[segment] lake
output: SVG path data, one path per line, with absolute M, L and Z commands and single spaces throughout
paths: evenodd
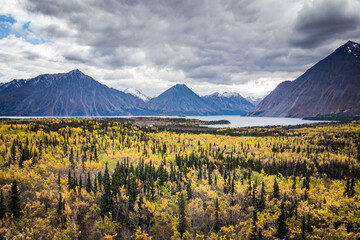
M 24 119 L 41 118 L 119 118 L 142 117 L 149 117 L 172 118 L 178 118 L 195 119 L 207 121 L 226 120 L 230 121 L 232 124 L 218 125 L 203 125 L 213 128 L 234 128 L 247 127 L 276 126 L 299 125 L 309 123 L 326 122 L 330 121 L 310 120 L 304 120 L 300 118 L 288 118 L 266 117 L 246 117 L 235 115 L 216 115 L 214 116 L 186 116 L 182 117 L 176 116 L 100 116 L 102 117 L 96 116 L 92 116 L 70 117 L 48 116 L 42 116 L 38 117 L 30 116 L 32 117 L 22 116 L 9 116 L 11 117 L 4 116 L 0 116 L 0 118 Z
M 246 117 L 231 115 L 222 115 L 220 116 L 188 116 L 183 118 L 192 119 L 196 119 L 208 121 L 217 120 L 227 120 L 231 122 L 231 124 L 221 125 L 208 125 L 208 127 L 217 128 L 236 128 L 244 127 L 267 126 L 276 126 L 299 125 L 309 123 L 326 122 L 330 121 L 308 120 L 304 120 L 300 118 L 287 118 L 265 117 Z

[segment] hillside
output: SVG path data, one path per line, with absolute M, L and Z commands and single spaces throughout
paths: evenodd
M 279 117 L 314 117 L 324 115 L 343 115 L 348 116 L 355 115 L 360 113 L 360 44 L 349 41 L 324 59 L 319 62 L 294 81 L 287 81 L 280 84 L 259 104 L 253 112 L 247 115 L 254 116 Z

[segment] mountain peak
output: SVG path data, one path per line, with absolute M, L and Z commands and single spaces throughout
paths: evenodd
M 350 41 L 348 41 L 328 56 L 313 66 L 294 81 L 287 81 L 280 84 L 266 97 L 262 101 L 253 112 L 248 115 L 254 116 L 279 117 L 314 117 L 320 115 L 355 115 L 360 113 L 360 44 Z
M 177 84 L 172 87 L 173 88 L 182 89 L 186 88 L 187 89 L 189 88 L 184 84 Z
M 354 42 L 350 40 L 348 41 L 343 45 L 346 46 L 359 48 L 360 47 L 359 43 Z
M 348 42 L 347 42 L 339 48 L 334 52 L 339 52 L 344 53 L 348 55 L 352 55 L 356 57 L 356 58 L 360 58 L 360 44 L 349 40 Z
M 78 69 L 74 69 L 67 73 L 67 74 L 72 75 L 86 75 L 83 73 Z
M 221 96 L 229 98 L 231 97 L 235 97 L 241 95 L 239 93 L 233 92 L 223 92 L 225 93 L 221 94 Z

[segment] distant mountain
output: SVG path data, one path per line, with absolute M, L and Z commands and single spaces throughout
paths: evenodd
M 331 54 L 319 62 L 294 81 L 287 81 L 280 84 L 259 104 L 253 112 L 247 115 L 254 116 L 281 117 L 320 117 L 325 115 L 330 116 L 338 115 L 345 116 L 360 114 L 360 44 L 350 41 L 337 49 Z
M 255 97 L 246 97 L 245 99 L 251 103 L 256 107 L 264 98 L 265 97 L 257 97 L 259 98 Z
M 128 88 L 123 91 L 126 93 L 128 93 L 141 99 L 145 102 L 147 102 L 151 99 L 149 98 L 151 97 L 147 96 L 138 90 L 134 88 Z
M 212 108 L 214 112 L 213 114 L 226 115 L 240 115 L 250 111 L 254 109 L 254 105 L 240 95 L 240 94 L 232 92 L 226 92 L 222 94 L 218 93 L 214 93 L 210 95 L 203 96 L 202 99 L 204 99 L 207 104 Z
M 51 74 L 46 74 L 27 80 L 22 79 L 9 82 L 0 86 L 0 115 L 5 116 L 99 116 L 124 115 L 137 114 L 145 109 L 145 102 L 136 97 L 108 87 L 96 81 L 78 70 L 74 70 L 67 73 Z
M 215 111 L 200 97 L 196 94 L 184 84 L 177 84 L 164 92 L 158 96 L 152 99 L 148 103 L 148 109 L 154 114 L 179 115 L 204 115 L 209 114 Z

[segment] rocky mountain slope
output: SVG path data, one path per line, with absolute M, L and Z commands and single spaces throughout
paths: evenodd
M 190 89 L 184 84 L 177 84 L 164 92 L 158 96 L 152 99 L 148 103 L 148 109 L 152 111 L 155 114 L 178 115 L 206 115 L 215 111 L 199 96 Z
M 136 114 L 145 110 L 145 103 L 140 99 L 129 94 L 110 88 L 96 81 L 78 70 L 74 70 L 67 73 L 41 75 L 32 79 L 24 80 L 14 80 L 0 86 L 0 115 L 5 116 L 99 116 L 124 115 Z
M 349 41 L 337 49 L 331 54 L 319 62 L 294 81 L 287 81 L 278 85 L 276 89 L 263 99 L 253 112 L 249 113 L 250 116 L 283 117 L 312 117 L 328 115 L 344 115 L 348 116 L 355 115 L 360 113 L 360 44 Z
M 222 94 L 218 93 L 214 93 L 210 95 L 207 95 L 202 97 L 209 106 L 214 109 L 215 114 L 236 115 L 240 115 L 250 111 L 254 109 L 254 105 L 240 95 L 240 94 L 232 92 L 226 92 Z

